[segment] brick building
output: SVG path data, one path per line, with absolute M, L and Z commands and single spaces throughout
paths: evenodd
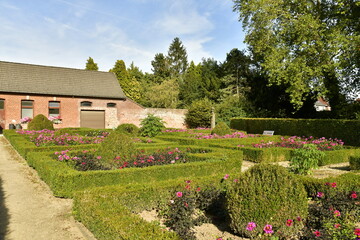
M 91 71 L 85 70 L 8 62 L 0 61 L 0 130 L 9 128 L 10 124 L 19 124 L 21 119 L 28 117 L 32 118 L 38 114 L 42 114 L 48 117 L 52 116 L 55 117 L 60 116 L 61 120 L 61 124 L 54 124 L 54 128 L 75 127 L 106 128 L 113 128 L 123 123 L 132 123 L 139 126 L 141 119 L 145 118 L 148 114 L 153 114 L 162 118 L 166 123 L 166 127 L 184 128 L 184 115 L 187 110 L 181 109 L 159 109 L 145 108 L 126 97 L 121 88 L 115 75 L 110 72 Z

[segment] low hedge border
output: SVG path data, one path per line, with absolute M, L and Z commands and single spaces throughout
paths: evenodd
M 29 165 L 37 170 L 39 175 L 51 188 L 55 196 L 64 197 L 71 197 L 74 191 L 80 190 L 93 187 L 122 184 L 147 183 L 171 179 L 179 177 L 186 177 L 190 178 L 198 176 L 211 176 L 219 173 L 224 174 L 235 170 L 240 172 L 242 163 L 242 152 L 230 152 L 225 155 L 217 156 L 213 153 L 204 153 L 204 156 L 199 156 L 199 154 L 189 154 L 190 158 L 193 156 L 193 162 L 181 164 L 154 166 L 143 168 L 129 168 L 118 170 L 96 171 L 89 171 L 83 172 L 74 170 L 69 166 L 61 162 L 54 160 L 50 156 L 54 152 L 30 152 L 27 156 L 27 160 Z
M 131 240 L 164 239 L 180 239 L 174 232 L 165 231 L 155 222 L 145 222 L 137 213 L 147 210 L 151 210 L 162 204 L 166 204 L 171 197 L 171 193 L 187 180 L 192 180 L 190 185 L 203 188 L 209 185 L 216 188 L 220 188 L 220 180 L 224 175 L 215 175 L 210 177 L 194 178 L 184 178 L 172 179 L 162 182 L 157 182 L 149 184 L 138 184 L 123 186 L 111 186 L 89 189 L 82 192 L 77 192 L 74 197 L 74 210 L 75 218 L 83 223 L 94 234 L 97 239 L 127 239 Z
M 220 175 L 215 175 L 210 177 L 203 177 L 191 179 L 187 178 L 172 179 L 164 182 L 156 182 L 148 184 L 136 184 L 124 186 L 110 186 L 99 188 L 94 188 L 76 193 L 74 197 L 74 211 L 76 219 L 84 223 L 94 234 L 99 239 L 173 239 L 177 239 L 176 236 L 162 235 L 171 233 L 163 231 L 161 227 L 153 227 L 159 224 L 155 222 L 144 222 L 140 216 L 136 214 L 145 210 L 152 210 L 163 204 L 167 204 L 167 200 L 171 199 L 171 194 L 186 180 L 192 180 L 191 185 L 195 187 L 201 186 L 202 190 L 205 186 L 211 186 L 215 188 L 223 188 L 219 180 L 224 176 Z M 319 192 L 323 192 L 326 187 L 325 182 L 337 182 L 336 190 L 347 192 L 360 190 L 360 175 L 352 173 L 348 173 L 339 176 L 323 179 L 316 179 L 309 176 L 302 176 L 296 175 L 304 185 L 309 197 L 314 197 Z M 128 227 L 139 225 L 139 228 Z
M 358 156 L 351 156 L 349 161 L 350 165 L 350 169 L 355 170 L 360 170 L 360 155 L 356 155 Z
M 287 135 L 308 136 L 334 138 L 342 139 L 346 145 L 360 146 L 360 120 L 327 119 L 304 119 L 258 118 L 233 118 L 230 122 L 230 127 L 236 129 L 246 131 L 249 133 L 261 134 L 265 130 L 274 130 L 276 135 Z
M 295 175 L 299 178 L 300 178 L 305 187 L 306 190 L 309 197 L 313 197 L 316 196 L 317 192 L 324 192 L 325 188 L 329 188 L 324 184 L 327 183 L 331 183 L 335 182 L 336 184 L 336 190 L 339 191 L 349 192 L 354 191 L 359 192 L 360 190 L 360 175 L 356 173 L 350 172 L 349 172 L 336 177 L 331 177 L 320 179 L 309 176 Z

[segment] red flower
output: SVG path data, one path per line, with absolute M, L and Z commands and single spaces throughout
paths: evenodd
M 356 199 L 358 197 L 356 193 L 357 192 L 351 192 L 353 193 L 349 196 L 353 199 Z
M 185 188 L 189 190 L 190 189 L 190 185 L 186 185 Z
M 290 227 L 291 226 L 293 225 L 293 220 L 292 219 L 288 219 L 286 222 L 286 225 Z
M 331 187 L 336 188 L 334 187 L 338 187 L 337 186 L 336 182 L 332 182 L 334 183 L 331 183 Z
M 358 237 L 360 237 L 360 228 L 356 228 L 354 231 L 354 234 Z
M 338 224 L 334 224 L 334 226 L 336 229 L 340 227 L 342 225 L 340 224 L 336 223 Z
M 316 237 L 322 236 L 321 235 L 320 231 L 317 230 L 313 232 Z

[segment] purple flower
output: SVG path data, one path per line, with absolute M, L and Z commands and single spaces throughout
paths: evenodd
M 272 234 L 273 232 L 272 227 L 273 226 L 268 224 L 266 225 L 265 225 L 264 229 L 263 229 L 266 234 Z
M 251 231 L 253 231 L 254 228 L 256 228 L 256 223 L 254 222 L 249 222 L 246 228 L 246 230 Z

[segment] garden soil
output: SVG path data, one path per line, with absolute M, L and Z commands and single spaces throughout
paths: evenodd
M 63 199 L 54 197 L 50 189 L 38 176 L 36 171 L 28 166 L 24 159 L 17 154 L 2 135 L 0 138 L 0 239 L 11 240 L 95 240 L 92 234 L 80 223 L 75 221 L 71 215 L 72 203 L 72 199 Z

